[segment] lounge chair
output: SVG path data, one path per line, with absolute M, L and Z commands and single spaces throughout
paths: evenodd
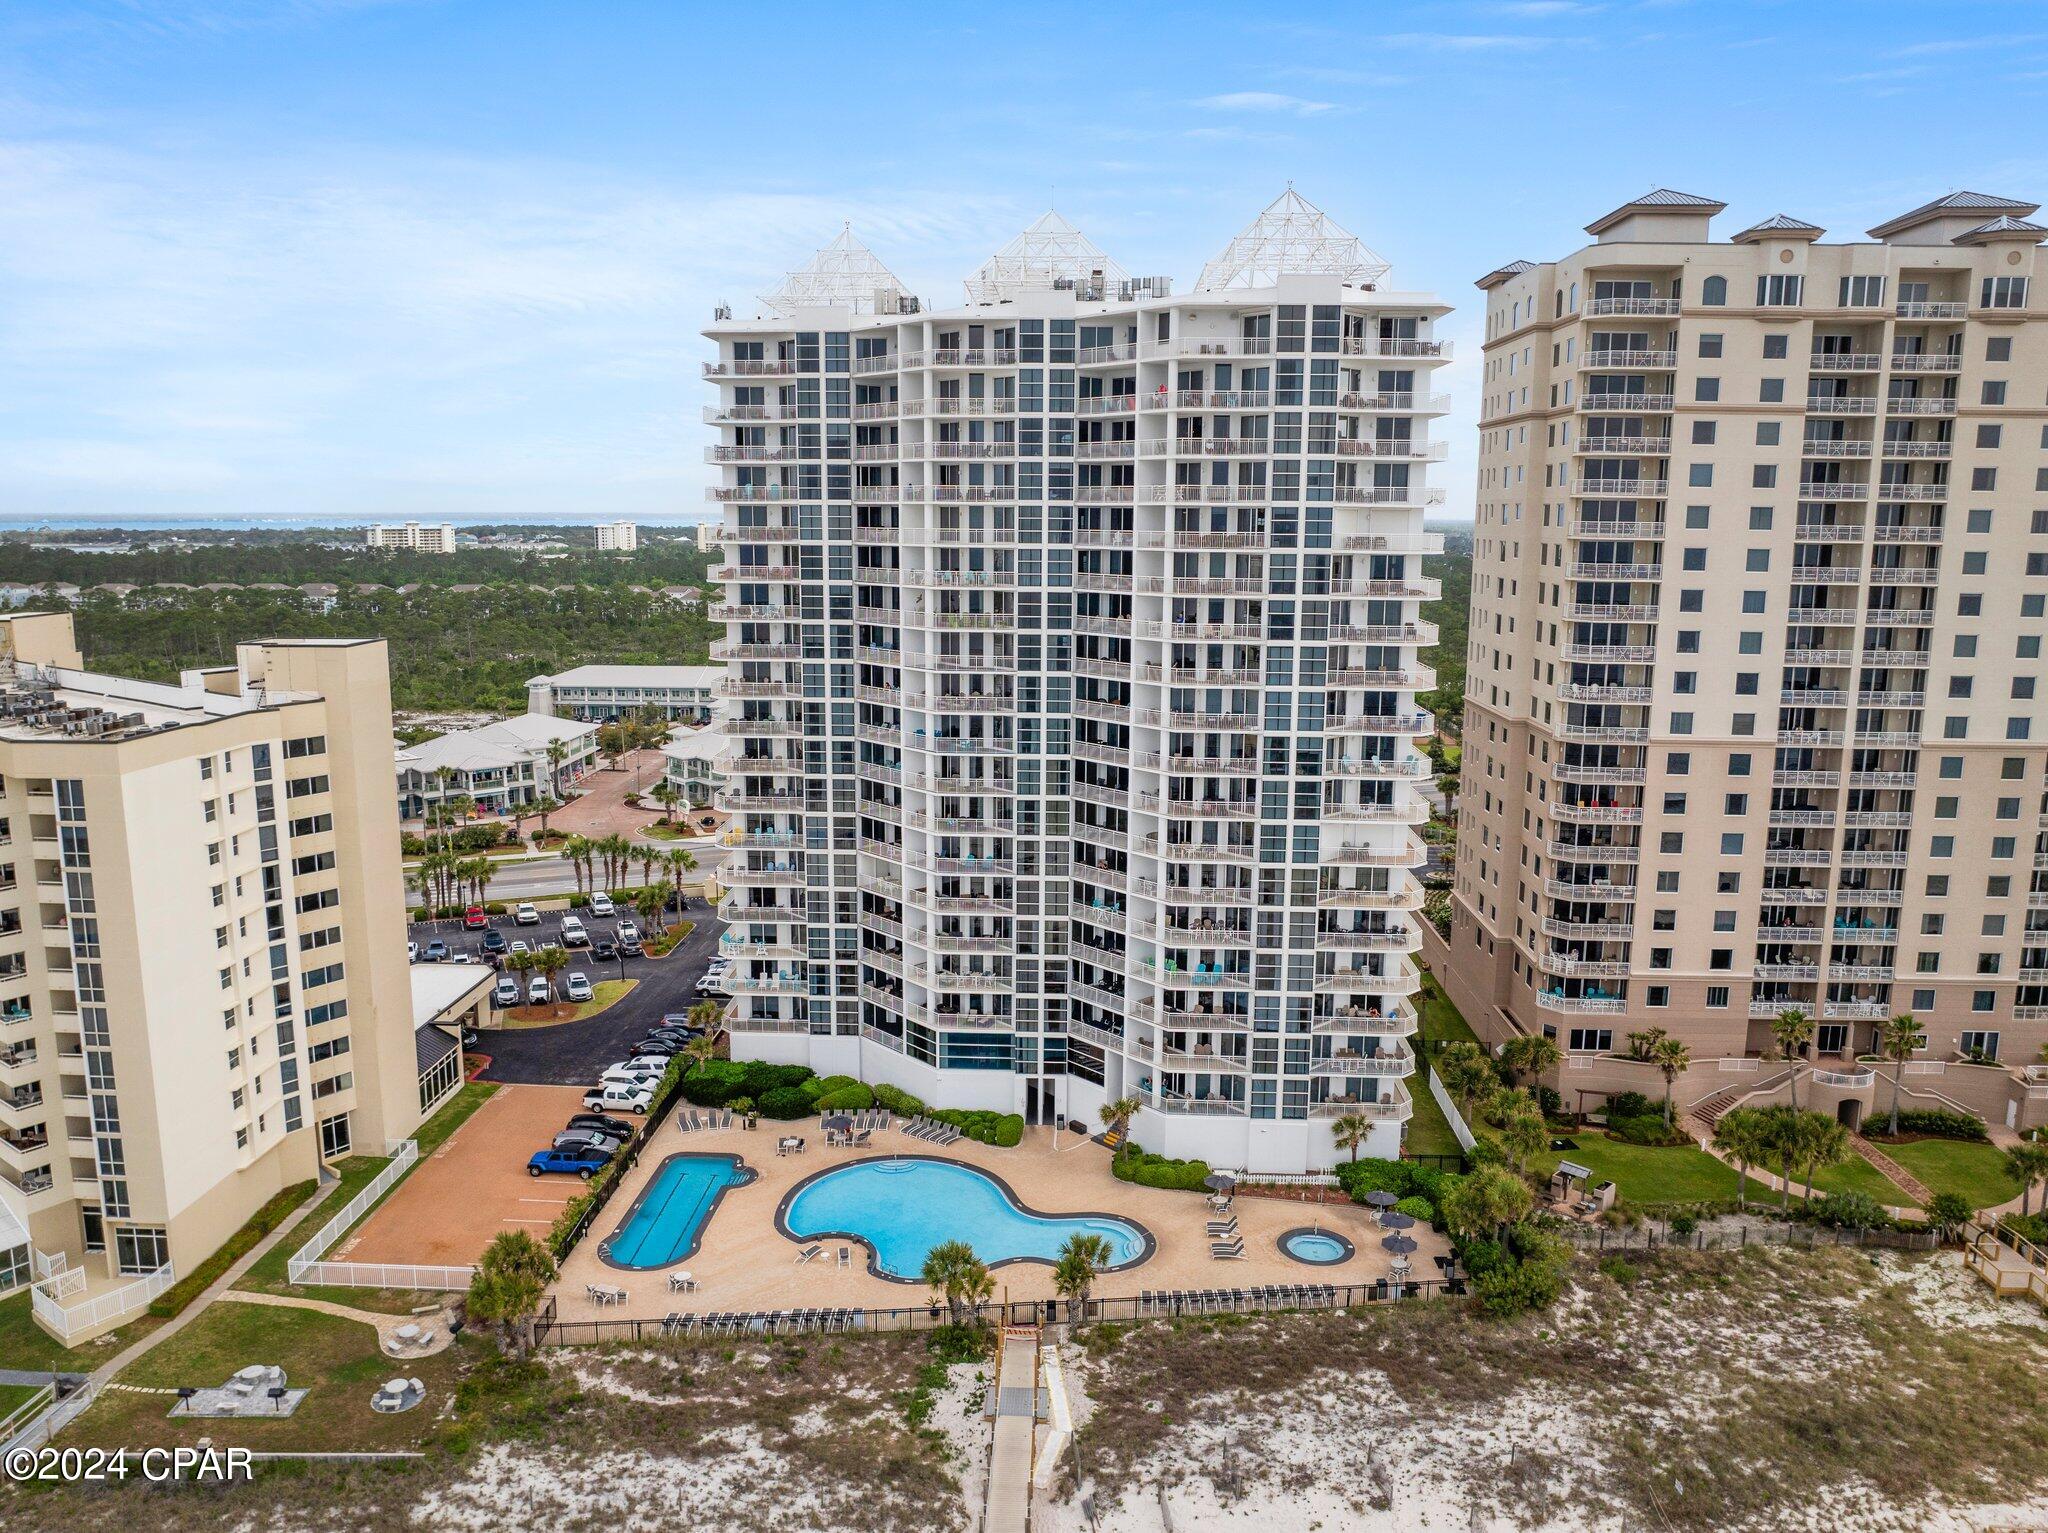
M 849 1247 L 842 1246 L 837 1250 L 837 1266 L 842 1270 L 849 1269 L 851 1264 L 851 1253 Z
M 822 1249 L 822 1244 L 813 1244 L 801 1248 L 795 1257 L 795 1264 L 805 1264 L 816 1258 Z
M 862 1129 L 853 1137 L 852 1144 L 854 1148 L 865 1148 L 869 1146 L 872 1129 Z

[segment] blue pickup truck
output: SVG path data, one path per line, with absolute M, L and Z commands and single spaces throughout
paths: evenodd
M 527 1167 L 530 1176 L 537 1178 L 545 1174 L 574 1174 L 586 1182 L 604 1167 L 610 1156 L 590 1148 L 572 1148 L 564 1149 L 548 1148 L 536 1152 L 530 1157 Z

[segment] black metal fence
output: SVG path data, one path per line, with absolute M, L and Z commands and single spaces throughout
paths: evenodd
M 973 1307 L 973 1323 L 998 1326 L 1056 1323 L 1120 1323 L 1213 1315 L 1334 1311 L 1465 1293 L 1462 1280 L 1388 1280 L 1354 1285 L 1272 1285 L 1237 1289 L 1168 1291 L 1089 1300 L 1085 1312 L 1063 1300 L 996 1302 Z M 881 1308 L 845 1308 L 750 1311 L 675 1312 L 661 1318 L 562 1320 L 552 1300 L 535 1322 L 535 1344 L 560 1347 L 683 1336 L 766 1336 L 788 1334 L 909 1332 L 937 1329 L 953 1323 L 944 1304 Z
M 1741 1224 L 1734 1228 L 1698 1228 L 1684 1234 L 1650 1225 L 1633 1228 L 1569 1228 L 1558 1231 L 1573 1245 L 1592 1254 L 1673 1249 L 1701 1251 L 1742 1249 L 1752 1245 L 1782 1245 L 1802 1249 L 1836 1246 L 1931 1250 L 1942 1244 L 1939 1234 L 1930 1230 L 1847 1229 L 1795 1223 Z

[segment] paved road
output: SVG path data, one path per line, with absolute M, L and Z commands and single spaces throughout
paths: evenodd
M 613 1008 L 591 1019 L 545 1027 L 511 1030 L 485 1029 L 477 1049 L 492 1060 L 481 1078 L 499 1082 L 588 1085 L 667 1013 L 686 1012 L 700 998 L 693 988 L 713 957 L 722 926 L 701 901 L 692 901 L 686 915 L 697 924 L 691 935 L 664 959 L 627 958 L 622 976 L 639 981 L 634 990 Z M 570 969 L 588 973 L 594 981 L 621 977 L 620 963 L 589 961 L 586 950 L 575 950 Z M 529 942 L 559 930 L 557 913 L 545 913 L 541 927 L 512 928 L 508 917 L 493 922 Z M 428 923 L 413 930 L 456 940 L 466 934 L 473 947 L 475 934 L 447 933 L 447 929 L 460 923 Z M 586 918 L 594 934 L 608 932 L 616 922 Z

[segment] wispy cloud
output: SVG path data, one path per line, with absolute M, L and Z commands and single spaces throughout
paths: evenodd
M 1890 49 L 1890 57 L 1905 58 L 1946 55 L 1992 48 L 2017 48 L 2048 41 L 2048 34 L 1987 33 L 1974 36 L 1935 38 Z
M 1476 34 L 1437 32 L 1407 32 L 1386 35 L 1378 39 L 1380 46 L 1421 50 L 1467 52 L 1532 50 L 1550 46 L 1558 39 L 1530 34 Z
M 1281 93 L 1261 91 L 1239 91 L 1200 98 L 1194 102 L 1195 106 L 1215 111 L 1313 116 L 1331 113 L 1337 109 L 1334 103 L 1312 100 Z
M 1545 19 L 1562 16 L 1588 15 L 1603 9 L 1600 5 L 1585 3 L 1581 0 L 1496 0 L 1479 8 L 1483 13 L 1525 19 Z

